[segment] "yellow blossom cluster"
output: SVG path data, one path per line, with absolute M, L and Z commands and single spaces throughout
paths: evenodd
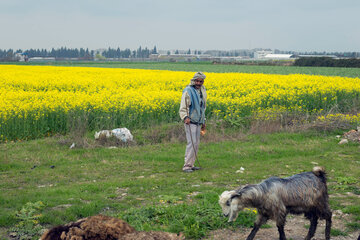
M 351 124 L 360 124 L 360 113 L 356 114 L 346 114 L 338 113 L 336 114 L 328 114 L 324 116 L 319 116 L 317 119 L 318 121 L 323 122 L 345 122 Z
M 10 132 L 19 131 L 22 139 L 35 128 L 44 135 L 59 130 L 54 128 L 66 128 L 66 124 L 62 123 L 68 117 L 69 113 L 80 112 L 90 114 L 89 122 L 101 119 L 111 119 L 114 124 L 121 125 L 132 122 L 142 123 L 151 120 L 172 121 L 179 118 L 177 113 L 183 88 L 188 84 L 194 73 L 181 71 L 99 68 L 81 67 L 25 66 L 0 65 L 0 121 L 1 139 L 9 139 Z M 283 110 L 301 109 L 305 112 L 315 112 L 348 102 L 360 98 L 360 78 L 335 77 L 293 74 L 289 75 L 261 74 L 229 73 L 205 73 L 207 77 L 204 84 L 208 93 L 208 100 L 207 109 L 208 117 L 217 116 L 226 120 L 227 118 L 249 116 L 254 112 L 278 106 Z

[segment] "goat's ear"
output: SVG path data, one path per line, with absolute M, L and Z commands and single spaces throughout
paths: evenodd
M 232 194 L 230 199 L 232 200 L 234 198 L 242 196 L 241 195 L 241 193 L 239 192 L 234 192 L 236 193 Z
M 233 199 L 234 198 L 238 197 L 242 194 L 235 192 L 231 194 L 230 198 L 226 201 L 226 205 L 229 206 L 230 206 Z
M 240 197 L 241 195 L 241 193 L 235 191 L 231 191 L 231 194 L 228 200 L 226 201 L 226 205 L 229 206 L 231 205 L 232 199 L 236 197 Z

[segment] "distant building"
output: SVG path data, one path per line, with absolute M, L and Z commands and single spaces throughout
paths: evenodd
M 44 62 L 55 61 L 55 58 L 53 57 L 31 57 L 33 58 L 29 58 L 29 62 Z
M 27 55 L 26 55 L 22 53 L 15 53 L 15 57 L 18 61 L 23 62 L 25 62 L 27 59 Z
M 300 55 L 297 57 L 324 57 L 335 58 L 333 59 L 340 58 L 338 56 L 334 55 Z
M 239 56 L 237 57 L 218 57 L 215 59 L 214 60 L 218 62 L 225 63 L 233 63 L 238 62 L 244 59 L 243 57 Z
M 203 55 L 187 54 L 152 54 L 148 57 L 153 60 L 166 61 L 176 62 L 179 61 L 186 61 L 190 62 L 191 61 L 204 60 L 209 58 L 211 56 L 207 55 Z
M 273 60 L 287 60 L 294 59 L 295 57 L 295 55 L 293 54 L 266 54 L 264 57 L 264 59 Z
M 262 51 L 258 51 L 254 52 L 254 58 L 257 59 L 264 59 L 266 55 L 271 54 L 273 54 L 273 51 L 267 50 L 260 50 Z

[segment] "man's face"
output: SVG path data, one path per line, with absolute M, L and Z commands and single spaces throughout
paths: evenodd
M 195 87 L 198 89 L 200 89 L 204 82 L 204 80 L 202 79 L 196 79 L 195 82 Z

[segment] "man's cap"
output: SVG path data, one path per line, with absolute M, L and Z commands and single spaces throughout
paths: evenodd
M 199 79 L 203 80 L 207 77 L 201 72 L 197 72 L 197 74 L 196 72 L 192 79 L 193 80 Z

